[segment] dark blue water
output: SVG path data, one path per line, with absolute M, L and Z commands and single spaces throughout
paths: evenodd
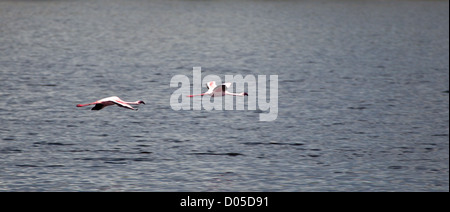
M 449 1 L 288 1 L 259 1 L 255 0 L 227 1 L 148 0 L 48 1 L 1 1 L 0 6 L 0 191 L 449 191 Z M 169 86 L 172 77 L 180 73 L 191 77 L 193 66 L 202 66 L 203 75 L 279 75 L 279 117 L 273 122 L 259 122 L 260 110 L 228 111 L 173 111 L 169 105 L 170 96 L 176 89 Z M 145 100 L 136 112 L 113 106 L 97 111 L 74 107 L 80 103 L 88 103 L 114 94 L 128 101 Z

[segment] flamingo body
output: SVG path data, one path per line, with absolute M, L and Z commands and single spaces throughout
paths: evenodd
M 204 93 L 195 95 L 188 95 L 188 97 L 201 96 L 205 95 L 209 95 L 213 97 L 220 96 L 228 95 L 239 96 L 247 96 L 249 95 L 245 92 L 241 93 L 231 93 L 226 90 L 231 86 L 232 83 L 224 83 L 218 87 L 215 81 L 211 81 L 206 84 L 208 91 Z
M 91 109 L 94 110 L 100 110 L 107 106 L 116 105 L 125 108 L 133 110 L 139 110 L 130 106 L 133 105 L 145 104 L 145 102 L 144 101 L 128 102 L 122 100 L 118 97 L 117 96 L 113 96 L 111 97 L 104 98 L 94 102 L 86 104 L 79 104 L 75 106 L 80 107 L 82 107 L 92 105 L 96 105 Z

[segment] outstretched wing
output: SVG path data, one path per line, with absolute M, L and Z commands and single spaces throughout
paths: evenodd
M 208 89 L 208 92 L 207 90 L 206 94 L 210 94 L 213 93 L 214 89 L 217 88 L 217 85 L 215 81 L 211 81 L 206 84 L 206 85 Z
M 225 83 L 213 89 L 212 94 L 213 97 L 218 96 L 224 96 L 228 87 L 230 87 L 231 83 Z
M 208 89 L 215 89 L 213 88 L 217 87 L 216 82 L 215 81 L 211 81 L 206 84 L 206 85 Z
M 214 88 L 213 91 L 215 93 L 225 92 L 231 85 L 231 83 L 225 83 L 221 85 Z
M 97 104 L 90 110 L 100 110 L 104 108 L 106 106 L 102 104 Z

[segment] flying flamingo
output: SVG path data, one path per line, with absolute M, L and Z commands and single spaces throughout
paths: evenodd
M 133 110 L 139 110 L 134 108 L 130 105 L 134 105 L 145 104 L 145 102 L 143 101 L 130 102 L 126 102 L 122 100 L 119 97 L 115 96 L 111 96 L 113 97 L 109 97 L 98 100 L 98 101 L 86 104 L 79 104 L 75 106 L 80 107 L 82 107 L 92 105 L 96 105 L 91 109 L 94 110 L 100 110 L 107 106 L 114 105 L 114 104 L 118 106 Z
M 219 96 L 229 95 L 238 96 L 248 96 L 248 93 L 245 92 L 241 93 L 231 93 L 225 90 L 230 87 L 232 83 L 225 83 L 219 86 L 218 87 L 215 81 L 211 81 L 206 84 L 208 91 L 204 93 L 200 94 L 193 95 L 189 95 L 186 97 L 191 97 L 207 95 L 211 95 L 212 97 Z

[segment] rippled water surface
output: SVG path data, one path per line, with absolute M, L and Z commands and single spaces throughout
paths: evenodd
M 218 0 L 202 1 L 184 0 L 8 1 L 0 0 L 0 191 L 449 191 L 449 1 L 368 1 L 330 0 L 308 1 Z M 203 75 L 279 75 L 278 118 L 272 122 L 259 122 L 261 110 L 227 111 L 173 111 L 169 104 L 170 96 L 176 89 L 169 86 L 171 77 L 181 73 L 191 79 L 193 66 L 202 66 Z M 143 100 L 148 104 L 139 106 L 138 112 L 113 106 L 97 111 L 74 106 L 114 95 L 130 101 Z

